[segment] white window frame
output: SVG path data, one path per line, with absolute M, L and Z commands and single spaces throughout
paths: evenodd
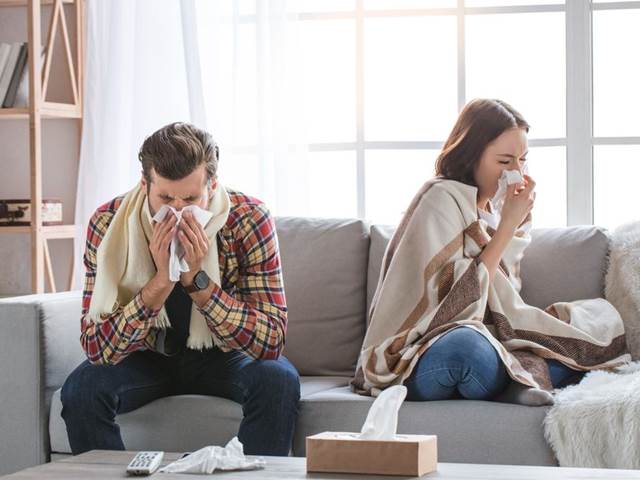
M 565 4 L 544 4 L 544 0 L 538 4 L 521 6 L 465 7 L 465 0 L 457 0 L 457 7 L 428 9 L 365 10 L 363 0 L 355 0 L 355 10 L 343 12 L 300 13 L 295 17 L 299 20 L 355 19 L 356 65 L 356 138 L 354 142 L 324 143 L 313 143 L 308 146 L 310 151 L 356 151 L 357 212 L 358 218 L 366 218 L 365 152 L 369 150 L 439 150 L 445 139 L 422 141 L 366 141 L 364 134 L 364 19 L 375 17 L 409 17 L 442 15 L 457 16 L 457 67 L 458 77 L 457 88 L 458 112 L 466 103 L 465 36 L 465 18 L 469 15 L 554 12 L 565 12 L 566 64 L 566 130 L 564 138 L 542 138 L 529 140 L 529 145 L 535 147 L 566 146 L 567 184 L 567 225 L 594 224 L 593 145 L 640 145 L 640 137 L 593 137 L 593 57 L 592 14 L 593 10 L 640 9 L 640 1 L 605 3 L 594 3 L 590 0 L 566 0 Z M 255 15 L 241 15 L 242 22 L 255 22 Z

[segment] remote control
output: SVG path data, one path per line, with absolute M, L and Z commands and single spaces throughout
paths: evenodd
M 143 451 L 137 453 L 127 467 L 127 473 L 133 475 L 151 475 L 160 465 L 163 458 L 163 452 L 159 451 Z

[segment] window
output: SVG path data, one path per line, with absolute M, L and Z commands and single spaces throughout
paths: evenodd
M 247 189 L 265 190 L 265 179 L 288 178 L 277 186 L 277 196 L 298 204 L 279 203 L 276 214 L 360 217 L 376 223 L 396 224 L 418 188 L 433 175 L 434 161 L 462 106 L 473 97 L 502 98 L 520 111 L 530 124 L 528 167 L 538 186 L 533 225 L 543 227 L 593 222 L 611 228 L 635 217 L 628 174 L 640 160 L 640 124 L 633 115 L 640 110 L 640 63 L 633 49 L 640 41 L 640 2 L 525 0 L 290 0 L 283 15 L 294 25 L 296 62 L 287 66 L 290 92 L 300 88 L 293 106 L 302 110 L 291 127 L 268 121 L 270 134 L 296 129 L 296 141 L 306 144 L 304 154 L 296 144 L 275 153 L 297 155 L 288 165 L 264 168 L 260 150 L 266 110 L 280 107 L 281 96 L 266 102 L 259 97 L 277 81 L 262 87 L 256 79 L 268 68 L 286 70 L 278 61 L 278 36 L 267 46 L 256 27 L 265 14 L 264 4 L 253 0 L 232 2 L 229 15 L 238 27 L 232 34 L 234 81 L 226 84 L 212 73 L 216 69 L 204 68 L 205 85 L 217 85 L 217 91 L 234 90 L 233 99 L 210 96 L 208 111 L 233 102 L 233 117 L 215 126 L 219 132 L 235 125 L 231 143 L 236 152 L 234 166 L 226 166 L 226 174 Z M 202 2 L 201 43 L 212 41 L 206 10 L 215 2 Z

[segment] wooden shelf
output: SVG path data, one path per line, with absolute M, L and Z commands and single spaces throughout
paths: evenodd
M 42 226 L 41 229 L 43 235 L 47 240 L 56 239 L 62 239 L 75 238 L 79 226 L 72 224 L 67 224 L 65 225 L 58 225 Z M 32 228 L 29 226 L 0 226 L 0 233 L 32 233 Z
M 13 7 L 26 6 L 28 2 L 25 0 L 0 0 L 0 7 Z M 41 0 L 40 3 L 42 5 L 52 5 L 54 2 L 54 0 Z M 72 4 L 74 0 L 62 0 L 62 3 L 67 4 Z
M 76 105 L 70 104 L 54 103 L 45 101 L 43 106 L 39 111 L 42 118 L 47 119 L 76 118 L 82 118 L 82 113 Z M 0 108 L 0 120 L 29 119 L 29 108 Z
M 27 69 L 29 80 L 29 107 L 0 109 L 0 120 L 28 120 L 29 136 L 30 203 L 38 206 L 42 200 L 42 182 L 43 178 L 42 163 L 43 150 L 42 139 L 42 119 L 78 119 L 79 139 L 82 135 L 82 97 L 85 33 L 85 11 L 84 0 L 0 0 L 0 7 L 25 7 L 29 49 Z M 32 226 L 0 226 L 0 233 L 22 233 L 30 236 L 32 293 L 43 293 L 45 289 L 45 280 L 47 280 L 51 291 L 56 292 L 56 287 L 48 241 L 55 239 L 77 239 L 78 225 L 58 225 L 46 226 L 42 225 L 42 211 L 38 207 L 31 217 Z M 61 58 L 67 66 L 64 75 L 68 77 L 73 103 L 60 103 L 47 101 L 47 95 L 55 46 L 61 42 L 63 54 Z M 42 5 L 50 5 L 48 32 L 44 36 L 42 27 Z M 75 43 L 70 37 L 67 15 L 75 10 Z M 40 46 L 44 46 L 44 62 L 34 60 L 40 53 Z M 69 282 L 69 289 L 73 286 L 74 259 L 73 257 Z

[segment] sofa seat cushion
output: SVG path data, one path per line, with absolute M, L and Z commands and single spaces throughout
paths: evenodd
M 530 407 L 512 404 L 484 401 L 460 400 L 423 402 L 404 402 L 399 414 L 398 433 L 411 434 L 434 434 L 438 436 L 438 461 L 443 462 L 512 464 L 517 465 L 557 465 L 553 452 L 544 440 L 543 420 L 549 407 Z M 318 392 L 305 398 L 301 405 L 294 443 L 294 456 L 305 456 L 305 437 L 325 431 L 338 431 L 359 432 L 374 398 L 357 395 L 344 386 Z
M 121 428 L 121 434 L 127 449 L 134 450 L 191 451 L 210 445 L 223 445 L 236 435 L 242 416 L 241 405 L 230 400 L 218 397 L 199 395 L 180 395 L 158 399 L 134 411 L 118 416 L 116 420 Z M 52 394 L 49 422 L 49 433 L 52 453 L 71 453 L 64 421 L 60 415 L 62 407 L 60 399 L 60 388 Z M 301 377 L 301 399 L 324 391 L 347 385 L 350 379 L 346 377 Z

